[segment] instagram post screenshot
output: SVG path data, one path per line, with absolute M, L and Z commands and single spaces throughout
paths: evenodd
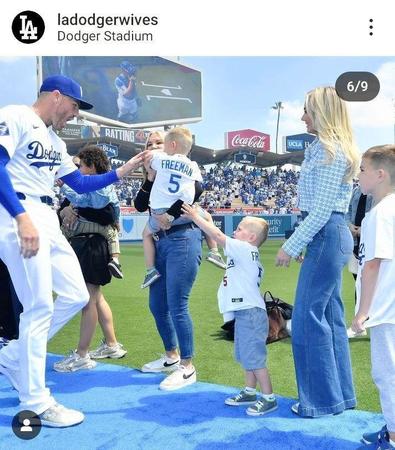
M 185 3 L 178 0 L 107 4 L 71 0 L 66 4 L 6 4 L 0 22 L 0 241 L 0 449 L 75 449 L 212 450 L 216 449 L 325 450 L 395 450 L 395 51 L 391 5 L 385 1 L 314 3 L 309 0 L 271 4 L 252 2 Z

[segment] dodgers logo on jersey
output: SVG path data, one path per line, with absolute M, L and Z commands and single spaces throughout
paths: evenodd
M 28 149 L 33 151 L 25 156 L 29 159 L 35 159 L 40 161 L 31 162 L 30 166 L 37 167 L 38 169 L 42 167 L 48 167 L 51 172 L 55 166 L 60 166 L 61 156 L 61 152 L 54 151 L 52 147 L 50 150 L 44 149 L 43 145 L 38 141 L 33 141 L 28 145 Z
M 10 134 L 9 131 L 9 129 L 6 123 L 7 122 L 3 122 L 1 123 L 0 124 L 0 136 L 6 136 Z

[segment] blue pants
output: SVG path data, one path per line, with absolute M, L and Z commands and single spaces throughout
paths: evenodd
M 179 230 L 155 241 L 156 253 L 155 265 L 161 276 L 150 288 L 150 309 L 154 317 L 158 331 L 161 336 L 166 352 L 179 347 L 181 359 L 188 359 L 192 357 L 194 352 L 193 333 L 193 327 L 188 305 L 189 297 L 201 260 L 201 245 L 202 237 L 200 229 L 196 227 Z
M 351 255 L 353 247 L 353 239 L 344 219 L 344 214 L 332 213 L 328 222 L 314 237 L 312 242 L 308 245 L 304 261 L 299 276 L 292 319 L 292 343 L 300 406 L 299 410 L 300 416 L 315 417 L 320 415 L 341 413 L 345 409 L 354 407 L 356 402 L 352 376 L 348 341 L 344 317 L 344 311 L 341 298 L 342 270 Z

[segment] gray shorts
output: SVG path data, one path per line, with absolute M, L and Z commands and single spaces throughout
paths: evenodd
M 247 309 L 234 311 L 235 319 L 235 331 L 234 348 L 236 360 L 242 365 L 245 370 L 252 370 L 266 368 L 266 360 L 267 354 L 266 345 L 266 341 L 268 334 L 268 320 L 266 311 L 261 308 L 256 307 Z

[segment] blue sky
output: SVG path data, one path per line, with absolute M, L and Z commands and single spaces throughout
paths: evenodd
M 378 97 L 371 102 L 350 104 L 352 123 L 358 145 L 362 152 L 372 145 L 393 142 L 394 138 L 395 63 L 395 57 L 181 57 L 180 62 L 202 71 L 203 91 L 203 120 L 199 123 L 190 125 L 198 145 L 219 149 L 224 148 L 224 132 L 238 129 L 251 128 L 271 134 L 271 148 L 275 148 L 275 133 L 277 112 L 270 108 L 276 101 L 283 101 L 284 107 L 281 113 L 279 138 L 284 135 L 305 132 L 304 124 L 300 121 L 305 93 L 316 86 L 334 84 L 339 75 L 347 71 L 369 71 L 375 73 L 381 84 L 381 91 Z M 2 84 L 0 95 L 0 107 L 9 104 L 30 104 L 34 101 L 36 93 L 36 59 L 31 57 L 19 58 L 0 58 L 0 77 Z

